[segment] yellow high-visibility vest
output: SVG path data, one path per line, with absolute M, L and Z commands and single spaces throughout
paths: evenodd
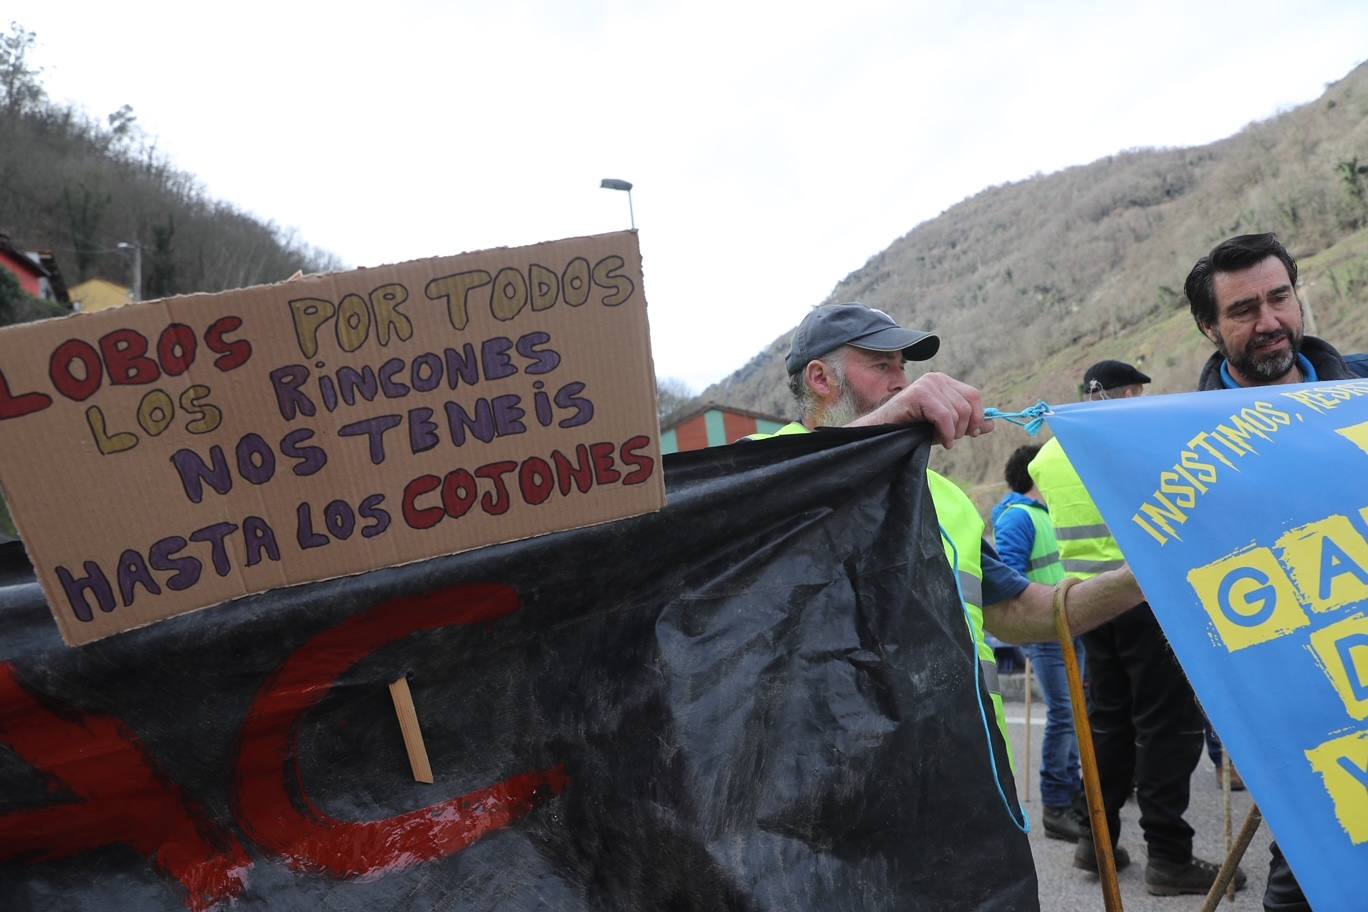
M 1102 572 L 1120 568 L 1125 562 L 1124 555 L 1109 530 L 1103 518 L 1057 439 L 1053 438 L 1046 443 L 1028 466 L 1028 471 L 1045 500 L 1059 546 L 1060 560 L 1066 575 L 1085 580 Z
M 984 522 L 974 504 L 960 488 L 934 471 L 927 469 L 927 480 L 939 523 L 944 532 L 943 545 L 949 565 L 958 572 L 960 586 L 980 664 L 990 695 L 997 724 L 1008 753 L 1009 764 L 1015 773 L 1015 760 L 1007 725 L 994 651 L 985 637 L 983 615 L 982 555 Z
M 1054 527 L 1047 510 L 1035 505 L 1018 502 L 1010 505 L 1006 509 L 1024 511 L 1029 518 L 1034 528 L 1033 546 L 1028 559 L 1026 575 L 1029 580 L 1045 585 L 1054 586 L 1065 577 Z

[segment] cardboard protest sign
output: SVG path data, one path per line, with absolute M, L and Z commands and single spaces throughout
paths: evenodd
M 927 429 L 832 431 L 668 456 L 669 506 L 657 513 L 242 599 L 73 650 L 62 647 L 27 568 L 9 569 L 0 550 L 0 909 L 196 910 L 498 910 L 504 912 L 895 910 L 1036 911 L 1038 887 L 1010 769 L 973 648 L 926 485 Z M 386 684 L 407 674 L 431 762 L 434 784 L 414 783 Z
M 79 644 L 248 593 L 354 573 L 655 510 L 663 504 L 652 364 L 636 234 L 621 233 L 406 263 L 210 295 L 186 296 L 0 331 L 0 482 L 66 642 Z
M 1362 872 L 1368 869 L 1368 379 L 1133 399 L 1062 407 L 1048 420 L 1127 557 L 1204 707 L 1260 806 L 1313 906 L 1320 911 L 1362 909 Z

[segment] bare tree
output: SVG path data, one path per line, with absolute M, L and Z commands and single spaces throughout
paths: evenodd
M 28 55 L 36 43 L 36 35 L 12 20 L 9 34 L 0 34 L 0 109 L 9 120 L 36 107 L 43 101 L 45 94 L 39 79 L 41 68 L 29 66 Z
M 691 402 L 695 395 L 686 382 L 677 378 L 663 378 L 657 380 L 657 407 L 658 419 L 663 423 L 673 414 Z

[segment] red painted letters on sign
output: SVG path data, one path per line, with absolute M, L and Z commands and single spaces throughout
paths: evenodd
M 518 610 L 517 594 L 507 586 L 481 585 L 441 591 L 385 603 L 318 636 L 296 651 L 262 688 L 244 724 L 237 773 L 237 808 L 240 821 L 255 843 L 285 859 L 296 870 L 323 870 L 340 877 L 374 876 L 455 854 L 490 832 L 508 825 L 566 788 L 569 780 L 562 768 L 525 774 L 445 802 L 380 821 L 355 822 L 332 819 L 305 797 L 307 814 L 294 809 L 285 777 L 298 770 L 292 762 L 295 727 L 304 713 L 324 698 L 342 673 L 377 649 L 416 631 L 492 621 Z
M 242 846 L 209 820 L 203 810 L 186 799 L 176 784 L 166 779 L 133 733 L 117 718 L 92 715 L 59 717 L 23 689 L 8 663 L 0 665 L 0 741 L 15 751 L 22 760 L 51 777 L 55 785 L 75 796 L 79 801 L 0 816 L 0 859 L 59 860 L 114 844 L 129 845 L 186 888 L 188 908 L 200 911 L 242 893 L 251 863 Z
M 297 782 L 297 727 L 305 714 L 325 697 L 343 673 L 374 651 L 414 633 L 451 626 L 492 622 L 519 610 L 516 592 L 502 585 L 472 585 L 392 600 L 322 632 L 293 653 L 263 685 L 243 724 L 235 777 L 235 810 L 244 833 L 297 871 L 323 873 L 339 878 L 374 877 L 456 854 L 487 834 L 518 820 L 569 786 L 563 767 L 521 774 L 485 788 L 409 813 L 375 821 L 344 821 L 327 816 L 310 799 L 302 782 Z M 112 845 L 130 845 L 184 888 L 186 906 L 199 912 L 244 894 L 251 861 L 243 845 L 167 778 L 136 735 L 118 718 L 50 708 L 21 685 L 11 664 L 0 663 L 0 742 L 53 781 L 53 792 L 71 794 L 73 801 L 0 815 L 0 861 L 57 861 Z

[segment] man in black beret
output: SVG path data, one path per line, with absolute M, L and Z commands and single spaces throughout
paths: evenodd
M 1085 397 L 1091 399 L 1106 399 L 1125 398 L 1143 394 L 1143 386 L 1151 383 L 1151 378 L 1130 364 L 1116 360 L 1104 360 L 1093 365 L 1085 372 L 1083 384 Z

